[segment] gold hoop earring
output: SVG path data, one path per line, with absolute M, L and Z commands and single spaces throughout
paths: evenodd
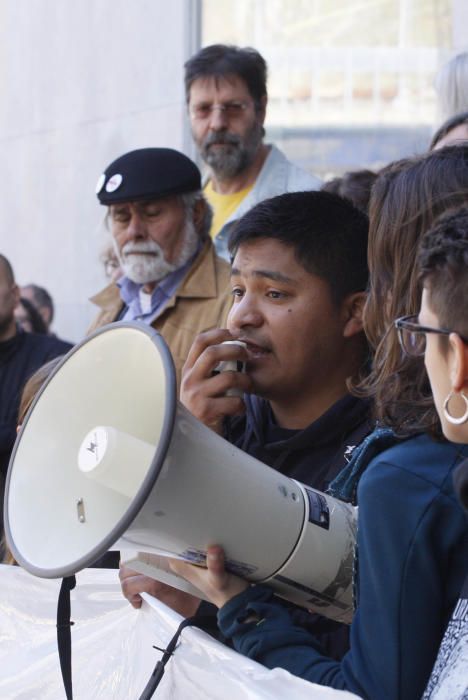
M 447 421 L 453 425 L 460 425 L 468 421 L 468 399 L 462 391 L 458 395 L 463 399 L 466 408 L 464 414 L 458 418 L 451 415 L 448 408 L 450 400 L 456 395 L 456 392 L 452 391 L 451 390 L 444 402 L 443 407 L 443 412 L 445 417 Z

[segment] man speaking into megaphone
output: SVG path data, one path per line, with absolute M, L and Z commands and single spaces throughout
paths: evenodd
M 323 491 L 346 464 L 353 449 L 371 431 L 367 403 L 350 395 L 347 389 L 347 379 L 356 375 L 366 362 L 367 347 L 362 328 L 362 313 L 367 283 L 367 217 L 342 198 L 322 191 L 285 194 L 265 201 L 250 210 L 240 221 L 229 239 L 232 259 L 231 282 L 233 302 L 226 329 L 213 329 L 198 336 L 192 345 L 183 370 L 181 401 L 200 420 L 241 449 L 289 477 Z M 120 573 L 124 594 L 135 607 L 141 605 L 140 592 L 148 591 L 185 615 L 194 614 L 200 602 L 184 593 L 134 572 L 122 565 Z M 297 609 L 293 613 L 303 626 L 321 625 L 323 642 L 330 655 L 340 659 L 347 649 L 347 627 Z M 245 363 L 245 372 L 216 372 L 220 364 L 229 361 Z

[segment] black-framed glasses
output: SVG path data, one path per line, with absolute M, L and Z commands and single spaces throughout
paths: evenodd
M 415 357 L 419 357 L 424 355 L 426 347 L 426 333 L 433 333 L 447 336 L 456 331 L 445 329 L 441 329 L 423 326 L 419 324 L 417 315 L 409 315 L 395 319 L 394 324 L 397 330 L 399 341 L 402 349 L 408 356 Z M 459 334 L 457 335 L 467 344 L 468 340 Z

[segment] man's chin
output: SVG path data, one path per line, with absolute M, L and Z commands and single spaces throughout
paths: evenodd
M 234 145 L 228 144 L 212 144 L 204 150 L 203 157 L 208 164 L 212 164 L 212 161 L 219 162 L 226 158 L 233 158 L 238 159 L 237 152 L 238 154 L 238 147 Z
M 268 392 L 269 381 L 262 381 L 262 379 L 265 380 L 265 376 L 262 377 L 262 373 L 249 361 L 247 361 L 245 367 L 245 371 L 252 383 L 252 388 L 250 393 L 257 395 L 266 399 L 265 392 L 269 393 Z
M 151 273 L 142 273 L 131 269 L 123 270 L 124 276 L 134 283 L 142 285 L 153 283 L 157 283 L 161 281 L 168 273 L 165 274 L 153 272 Z
M 174 268 L 159 257 L 153 254 L 146 256 L 138 261 L 130 258 L 123 261 L 122 268 L 124 276 L 136 284 L 142 284 L 157 283 L 166 277 Z

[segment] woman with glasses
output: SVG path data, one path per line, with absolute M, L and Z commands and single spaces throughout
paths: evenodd
M 357 449 L 346 472 L 339 476 L 332 494 L 358 501 L 359 513 L 355 575 L 356 611 L 350 632 L 350 650 L 340 662 L 325 656 L 314 636 L 293 625 L 288 613 L 266 586 L 254 586 L 224 571 L 224 556 L 220 547 L 208 547 L 208 571 L 175 561 L 172 567 L 206 594 L 219 607 L 218 620 L 221 631 L 240 652 L 271 668 L 279 666 L 318 684 L 349 690 L 368 700 L 416 700 L 423 694 L 443 635 L 463 582 L 468 554 L 467 522 L 462 510 L 454 508 L 453 471 L 468 454 L 468 447 L 444 442 L 422 357 L 407 356 L 400 347 L 393 319 L 419 312 L 422 288 L 416 267 L 416 253 L 420 239 L 443 211 L 468 202 L 468 148 L 455 147 L 393 164 L 380 174 L 371 194 L 369 248 L 370 288 L 365 313 L 365 329 L 375 353 L 372 371 L 358 390 L 373 398 L 379 429 Z M 310 567 L 321 567 L 319 558 Z
M 410 319 L 400 319 L 395 323 L 399 329 L 401 344 L 408 353 L 423 353 L 437 411 L 446 437 L 455 443 L 468 443 L 468 208 L 464 208 L 440 217 L 432 229 L 423 239 L 419 255 L 419 265 L 423 289 L 420 316 Z M 424 700 L 434 700 L 441 697 L 457 700 L 468 696 L 468 577 L 463 585 L 459 599 L 443 639 L 437 660 L 424 695 Z M 457 468 L 454 477 L 456 490 L 462 506 L 468 511 L 468 459 Z M 466 561 L 468 573 L 468 557 Z

